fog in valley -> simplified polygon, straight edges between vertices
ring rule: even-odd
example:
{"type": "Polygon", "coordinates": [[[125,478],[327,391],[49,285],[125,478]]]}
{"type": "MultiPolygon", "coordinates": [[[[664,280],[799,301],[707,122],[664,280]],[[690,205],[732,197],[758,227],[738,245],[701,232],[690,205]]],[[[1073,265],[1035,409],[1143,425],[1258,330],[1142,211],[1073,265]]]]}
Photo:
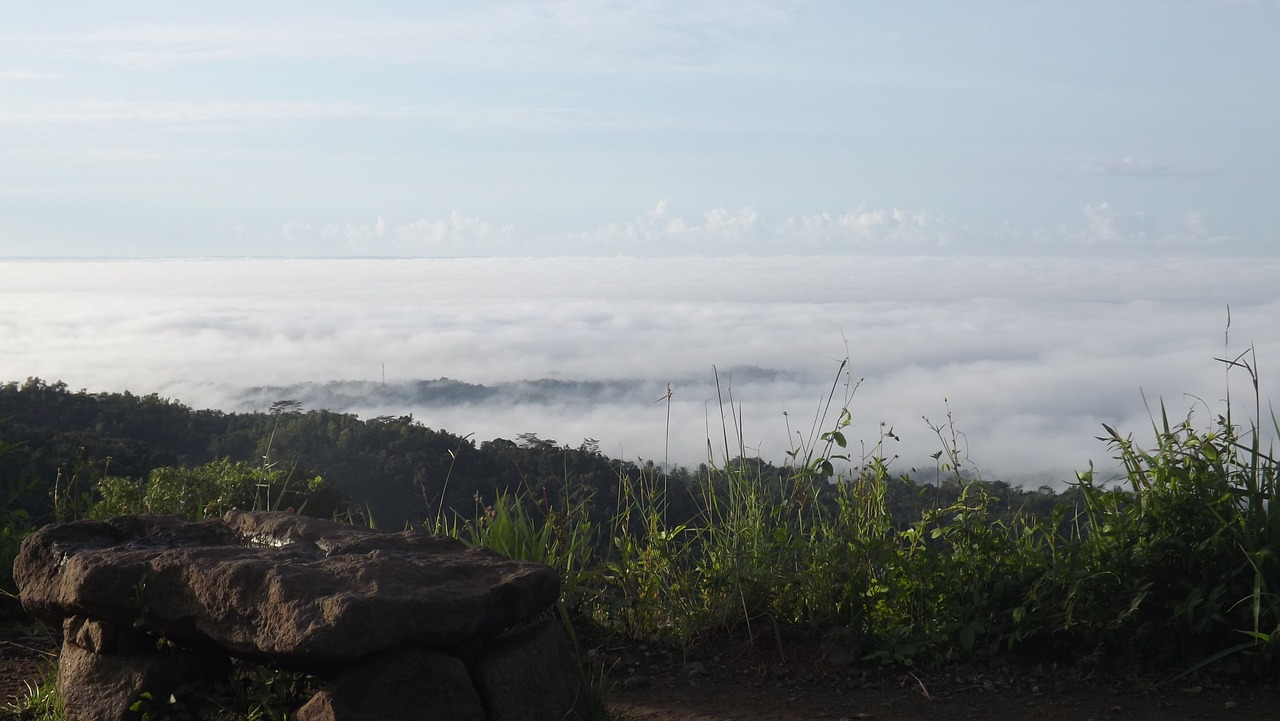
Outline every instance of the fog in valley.
{"type": "Polygon", "coordinates": [[[1252,409],[1249,377],[1215,360],[1256,348],[1264,399],[1277,380],[1279,307],[1273,286],[1280,269],[1277,259],[1213,260],[911,258],[765,256],[761,257],[22,261],[1,262],[0,379],[19,382],[34,376],[92,392],[157,393],[196,408],[259,412],[284,399],[365,417],[400,415],[480,441],[529,433],[575,447],[592,438],[608,456],[692,465],[739,451],[781,462],[788,451],[807,439],[833,391],[828,426],[848,397],[854,455],[870,450],[885,428],[902,440],[886,445],[897,469],[929,476],[941,441],[932,428],[953,421],[963,450],[984,476],[1032,485],[1059,485],[1090,465],[1111,468],[1102,423],[1146,439],[1161,400],[1178,421],[1194,408],[1198,425],[1208,426],[1229,390],[1239,414],[1252,409]]]}

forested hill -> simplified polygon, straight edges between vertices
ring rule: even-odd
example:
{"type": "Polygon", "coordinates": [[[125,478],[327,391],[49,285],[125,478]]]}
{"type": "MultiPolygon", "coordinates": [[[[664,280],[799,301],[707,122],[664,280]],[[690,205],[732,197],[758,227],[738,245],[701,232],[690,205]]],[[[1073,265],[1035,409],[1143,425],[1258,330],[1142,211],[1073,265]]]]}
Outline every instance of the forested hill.
{"type": "MultiPolygon", "coordinates": [[[[477,444],[469,438],[423,426],[408,416],[361,419],[351,414],[301,409],[296,402],[280,400],[267,413],[227,413],[216,410],[197,410],[153,394],[71,392],[65,384],[32,379],[0,385],[0,449],[7,449],[0,461],[0,491],[8,508],[23,507],[36,518],[52,517],[54,491],[93,494],[103,476],[146,480],[155,469],[198,466],[222,459],[269,467],[299,479],[319,477],[342,494],[346,513],[384,528],[399,529],[455,512],[469,518],[503,491],[537,501],[546,509],[565,499],[590,497],[597,521],[606,521],[616,509],[619,478],[659,477],[672,489],[667,499],[672,520],[692,518],[697,512],[697,485],[713,476],[706,467],[661,473],[651,464],[642,465],[606,458],[590,438],[573,447],[524,433],[515,440],[497,439],[477,444]]],[[[893,516],[905,521],[957,492],[956,486],[916,486],[908,481],[893,485],[893,516]]],[[[1060,499],[1047,490],[1025,491],[1001,482],[987,485],[1007,506],[1044,511],[1060,499]]],[[[757,460],[737,459],[729,464],[753,464],[752,475],[765,483],[782,483],[788,471],[757,460]]]]}

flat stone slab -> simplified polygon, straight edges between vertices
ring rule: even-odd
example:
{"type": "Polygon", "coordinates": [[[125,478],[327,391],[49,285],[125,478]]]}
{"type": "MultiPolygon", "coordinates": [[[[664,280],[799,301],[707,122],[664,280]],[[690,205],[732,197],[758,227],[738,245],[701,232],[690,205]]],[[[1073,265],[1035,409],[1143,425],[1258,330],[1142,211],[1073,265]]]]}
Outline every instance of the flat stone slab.
{"type": "Polygon", "coordinates": [[[24,607],[34,616],[56,626],[71,615],[101,619],[196,646],[215,645],[242,656],[287,659],[351,659],[395,647],[443,648],[469,639],[489,637],[549,609],[559,596],[558,573],[543,564],[515,561],[484,549],[470,548],[452,539],[419,532],[387,533],[287,513],[231,511],[222,519],[191,522],[168,516],[124,516],[102,521],[82,521],[44,526],[25,540],[13,567],[24,607]]]}

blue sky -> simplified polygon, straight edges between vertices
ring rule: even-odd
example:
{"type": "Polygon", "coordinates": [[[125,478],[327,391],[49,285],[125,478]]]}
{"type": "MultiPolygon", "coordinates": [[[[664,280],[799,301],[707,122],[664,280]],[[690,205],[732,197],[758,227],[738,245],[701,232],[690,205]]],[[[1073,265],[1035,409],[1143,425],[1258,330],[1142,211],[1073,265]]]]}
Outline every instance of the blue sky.
{"type": "Polygon", "coordinates": [[[714,0],[615,2],[218,2],[8,3],[0,16],[0,256],[692,255],[811,253],[932,254],[1272,254],[1280,238],[1280,3],[1264,0],[895,3],[714,0]]]}

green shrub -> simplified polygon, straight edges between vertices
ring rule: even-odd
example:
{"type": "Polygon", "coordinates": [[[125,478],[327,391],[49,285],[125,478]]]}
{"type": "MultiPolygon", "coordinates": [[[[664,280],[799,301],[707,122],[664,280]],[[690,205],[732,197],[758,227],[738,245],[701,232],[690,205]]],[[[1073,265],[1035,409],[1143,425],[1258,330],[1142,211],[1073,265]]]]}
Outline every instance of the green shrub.
{"type": "Polygon", "coordinates": [[[98,481],[97,490],[101,500],[92,508],[91,515],[100,518],[133,513],[173,514],[196,520],[220,516],[230,509],[255,510],[295,510],[321,516],[331,516],[337,508],[339,495],[320,478],[294,479],[277,469],[222,459],[196,467],[165,467],[154,469],[145,480],[108,476],[98,481]]]}

